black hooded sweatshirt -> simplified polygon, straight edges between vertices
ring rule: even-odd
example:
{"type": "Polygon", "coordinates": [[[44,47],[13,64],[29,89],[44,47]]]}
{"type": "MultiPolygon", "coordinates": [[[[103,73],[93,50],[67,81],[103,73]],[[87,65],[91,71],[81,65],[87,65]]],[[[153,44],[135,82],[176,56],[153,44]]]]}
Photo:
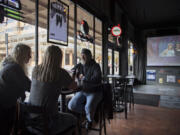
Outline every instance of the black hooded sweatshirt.
{"type": "Polygon", "coordinates": [[[0,106],[2,106],[8,108],[12,107],[12,106],[16,105],[16,102],[19,97],[21,97],[23,100],[25,97],[25,91],[29,91],[30,89],[31,82],[30,80],[25,74],[23,70],[20,65],[14,62],[13,58],[11,58],[10,56],[6,58],[5,59],[2,64],[3,67],[2,68],[0,71],[0,106]]]}

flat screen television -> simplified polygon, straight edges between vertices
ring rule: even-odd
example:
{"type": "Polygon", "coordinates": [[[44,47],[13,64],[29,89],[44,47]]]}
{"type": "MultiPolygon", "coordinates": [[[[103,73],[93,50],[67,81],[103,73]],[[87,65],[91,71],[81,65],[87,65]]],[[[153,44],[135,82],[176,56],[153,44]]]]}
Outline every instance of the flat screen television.
{"type": "Polygon", "coordinates": [[[176,35],[174,36],[153,37],[148,37],[147,40],[147,66],[180,66],[180,35],[176,35]]]}

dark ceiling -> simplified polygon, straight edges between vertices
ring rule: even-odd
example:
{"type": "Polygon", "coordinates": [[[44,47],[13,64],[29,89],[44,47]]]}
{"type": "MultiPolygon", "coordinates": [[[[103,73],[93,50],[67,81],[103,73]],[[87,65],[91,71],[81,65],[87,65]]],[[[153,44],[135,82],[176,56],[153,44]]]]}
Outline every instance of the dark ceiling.
{"type": "Polygon", "coordinates": [[[180,26],[180,0],[119,0],[119,2],[125,11],[132,23],[136,27],[143,29],[154,28],[173,27],[175,27],[180,26]]]}

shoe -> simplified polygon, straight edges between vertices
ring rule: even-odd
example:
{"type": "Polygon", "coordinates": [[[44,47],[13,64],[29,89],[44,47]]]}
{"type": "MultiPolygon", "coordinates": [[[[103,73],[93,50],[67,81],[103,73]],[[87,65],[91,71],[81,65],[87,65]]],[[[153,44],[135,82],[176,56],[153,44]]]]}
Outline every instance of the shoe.
{"type": "Polygon", "coordinates": [[[86,121],[85,127],[86,129],[90,129],[92,126],[92,122],[86,121]]]}

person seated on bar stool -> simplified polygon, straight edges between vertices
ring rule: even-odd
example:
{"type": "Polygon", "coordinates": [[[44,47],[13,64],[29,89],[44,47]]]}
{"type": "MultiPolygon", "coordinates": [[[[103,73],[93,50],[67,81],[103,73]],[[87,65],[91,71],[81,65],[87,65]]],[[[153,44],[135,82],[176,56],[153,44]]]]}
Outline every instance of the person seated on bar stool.
{"type": "Polygon", "coordinates": [[[28,79],[27,69],[27,65],[31,57],[31,48],[27,45],[20,43],[15,46],[15,47],[10,55],[5,58],[2,63],[2,68],[0,72],[0,135],[6,135],[10,134],[10,131],[13,125],[15,113],[16,103],[17,100],[20,96],[24,101],[25,97],[25,91],[29,91],[30,89],[31,82],[29,78],[28,79]]]}
{"type": "Polygon", "coordinates": [[[91,50],[83,48],[81,52],[81,57],[82,63],[77,64],[72,70],[73,72],[74,79],[76,79],[81,87],[81,91],[77,92],[73,98],[70,101],[68,105],[68,109],[74,112],[82,114],[84,111],[85,109],[86,119],[87,119],[86,128],[90,128],[92,125],[93,120],[95,111],[97,106],[102,99],[102,90],[97,87],[101,85],[102,78],[101,80],[101,70],[99,64],[95,62],[92,58],[91,50]]]}
{"type": "MultiPolygon", "coordinates": [[[[49,117],[51,121],[48,126],[49,127],[50,135],[55,135],[73,126],[75,131],[77,124],[77,119],[73,115],[66,113],[59,113],[58,110],[58,98],[61,93],[62,86],[63,87],[71,89],[75,89],[77,88],[77,84],[76,84],[68,73],[68,72],[61,68],[62,62],[62,52],[60,48],[56,46],[52,45],[47,48],[47,49],[44,55],[44,57],[41,64],[37,66],[33,69],[32,76],[32,82],[31,86],[29,102],[32,105],[45,107],[47,111],[48,110],[50,115],[49,117]]],[[[37,121],[37,127],[41,127],[40,126],[42,122],[41,121],[37,121]]]]}

